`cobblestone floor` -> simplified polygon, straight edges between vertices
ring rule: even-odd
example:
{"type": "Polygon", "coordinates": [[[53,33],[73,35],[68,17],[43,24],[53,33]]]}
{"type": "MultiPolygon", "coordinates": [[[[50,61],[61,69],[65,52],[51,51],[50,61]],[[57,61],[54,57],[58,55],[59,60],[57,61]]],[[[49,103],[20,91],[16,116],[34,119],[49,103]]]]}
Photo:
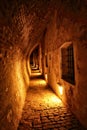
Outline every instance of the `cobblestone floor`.
{"type": "Polygon", "coordinates": [[[32,75],[30,82],[30,86],[27,95],[24,108],[23,110],[22,119],[20,121],[19,125],[18,130],[85,130],[81,125],[79,122],[67,107],[63,105],[63,103],[61,101],[53,92],[47,85],[45,81],[45,80],[42,79],[39,72],[35,73],[34,69],[32,75]]]}

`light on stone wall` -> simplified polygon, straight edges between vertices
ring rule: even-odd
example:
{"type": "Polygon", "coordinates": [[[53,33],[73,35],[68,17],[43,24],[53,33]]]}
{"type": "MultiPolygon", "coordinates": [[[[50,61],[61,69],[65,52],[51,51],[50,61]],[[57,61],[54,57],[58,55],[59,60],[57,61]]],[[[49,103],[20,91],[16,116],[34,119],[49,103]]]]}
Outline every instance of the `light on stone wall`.
{"type": "Polygon", "coordinates": [[[39,87],[46,86],[46,84],[47,84],[45,80],[41,79],[43,80],[39,79],[38,80],[34,79],[36,80],[32,79],[34,80],[29,82],[31,82],[32,86],[38,86],[39,84],[39,87]]]}
{"type": "Polygon", "coordinates": [[[59,82],[58,85],[59,93],[62,97],[63,93],[63,88],[61,84],[59,82]]]}
{"type": "Polygon", "coordinates": [[[24,104],[24,102],[26,94],[24,86],[25,86],[22,73],[21,66],[20,62],[16,62],[15,65],[15,69],[16,79],[15,77],[14,81],[16,85],[19,81],[19,86],[17,90],[16,97],[18,101],[20,98],[20,106],[21,108],[24,104]]]}
{"type": "Polygon", "coordinates": [[[60,96],[61,95],[63,95],[63,87],[59,87],[60,96]]]}
{"type": "Polygon", "coordinates": [[[45,74],[45,79],[47,82],[48,76],[47,78],[47,74],[45,74]]]}

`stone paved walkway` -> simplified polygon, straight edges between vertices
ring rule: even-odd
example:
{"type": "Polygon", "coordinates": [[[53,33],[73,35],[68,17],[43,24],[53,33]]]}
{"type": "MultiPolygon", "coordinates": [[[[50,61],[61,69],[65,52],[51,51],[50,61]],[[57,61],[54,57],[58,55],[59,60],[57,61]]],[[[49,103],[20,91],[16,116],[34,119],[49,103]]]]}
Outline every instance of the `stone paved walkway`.
{"type": "Polygon", "coordinates": [[[42,79],[38,70],[34,70],[33,69],[31,78],[30,82],[30,86],[27,95],[24,108],[23,110],[22,119],[20,121],[19,125],[18,130],[85,130],[81,125],[79,122],[66,106],[64,106],[60,99],[59,99],[47,85],[44,79],[42,79]],[[35,73],[36,72],[38,73],[35,73]]]}

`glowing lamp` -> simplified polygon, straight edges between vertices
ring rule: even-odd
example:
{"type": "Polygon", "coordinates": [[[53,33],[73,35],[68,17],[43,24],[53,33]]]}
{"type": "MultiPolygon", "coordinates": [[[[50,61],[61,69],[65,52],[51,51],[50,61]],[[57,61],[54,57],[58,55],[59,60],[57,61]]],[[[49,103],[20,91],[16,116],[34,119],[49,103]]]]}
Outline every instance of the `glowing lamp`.
{"type": "Polygon", "coordinates": [[[45,78],[47,82],[47,74],[45,74],[45,78]]]}
{"type": "Polygon", "coordinates": [[[59,92],[62,97],[63,94],[63,88],[61,84],[59,82],[58,84],[59,92]]]}

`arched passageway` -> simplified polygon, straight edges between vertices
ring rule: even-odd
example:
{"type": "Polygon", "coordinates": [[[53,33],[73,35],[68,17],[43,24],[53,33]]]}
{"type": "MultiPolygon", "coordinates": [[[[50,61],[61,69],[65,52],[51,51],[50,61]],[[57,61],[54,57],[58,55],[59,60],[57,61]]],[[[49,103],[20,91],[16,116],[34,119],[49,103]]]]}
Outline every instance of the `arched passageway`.
{"type": "Polygon", "coordinates": [[[31,75],[30,86],[28,90],[26,98],[25,103],[23,110],[22,117],[19,124],[18,130],[56,130],[85,130],[85,129],[71,112],[69,107],[64,105],[62,101],[56,96],[52,89],[48,86],[46,81],[45,80],[42,76],[40,72],[36,67],[32,66],[32,71],[31,75]]]}
{"type": "MultiPolygon", "coordinates": [[[[62,100],[64,104],[68,106],[72,112],[84,127],[87,128],[87,78],[87,45],[87,0],[0,0],[0,130],[17,130],[22,114],[25,102],[27,101],[27,92],[33,94],[33,90],[35,89],[36,92],[38,92],[38,98],[39,94],[38,90],[33,87],[33,84],[31,88],[31,81],[35,79],[31,78],[31,72],[30,63],[33,63],[34,67],[36,66],[42,74],[42,78],[45,79],[48,85],[48,90],[47,91],[51,92],[50,89],[52,89],[55,94],[62,100]]],[[[41,85],[44,91],[44,93],[46,89],[41,85]]],[[[34,78],[36,73],[33,73],[34,78]]],[[[62,130],[62,123],[60,126],[62,130]]],[[[33,102],[34,98],[33,98],[31,103],[33,102]]],[[[30,106],[33,107],[33,104],[30,106]]],[[[40,77],[38,74],[38,78],[40,77]]],[[[48,101],[49,107],[50,105],[48,101]]]]}

